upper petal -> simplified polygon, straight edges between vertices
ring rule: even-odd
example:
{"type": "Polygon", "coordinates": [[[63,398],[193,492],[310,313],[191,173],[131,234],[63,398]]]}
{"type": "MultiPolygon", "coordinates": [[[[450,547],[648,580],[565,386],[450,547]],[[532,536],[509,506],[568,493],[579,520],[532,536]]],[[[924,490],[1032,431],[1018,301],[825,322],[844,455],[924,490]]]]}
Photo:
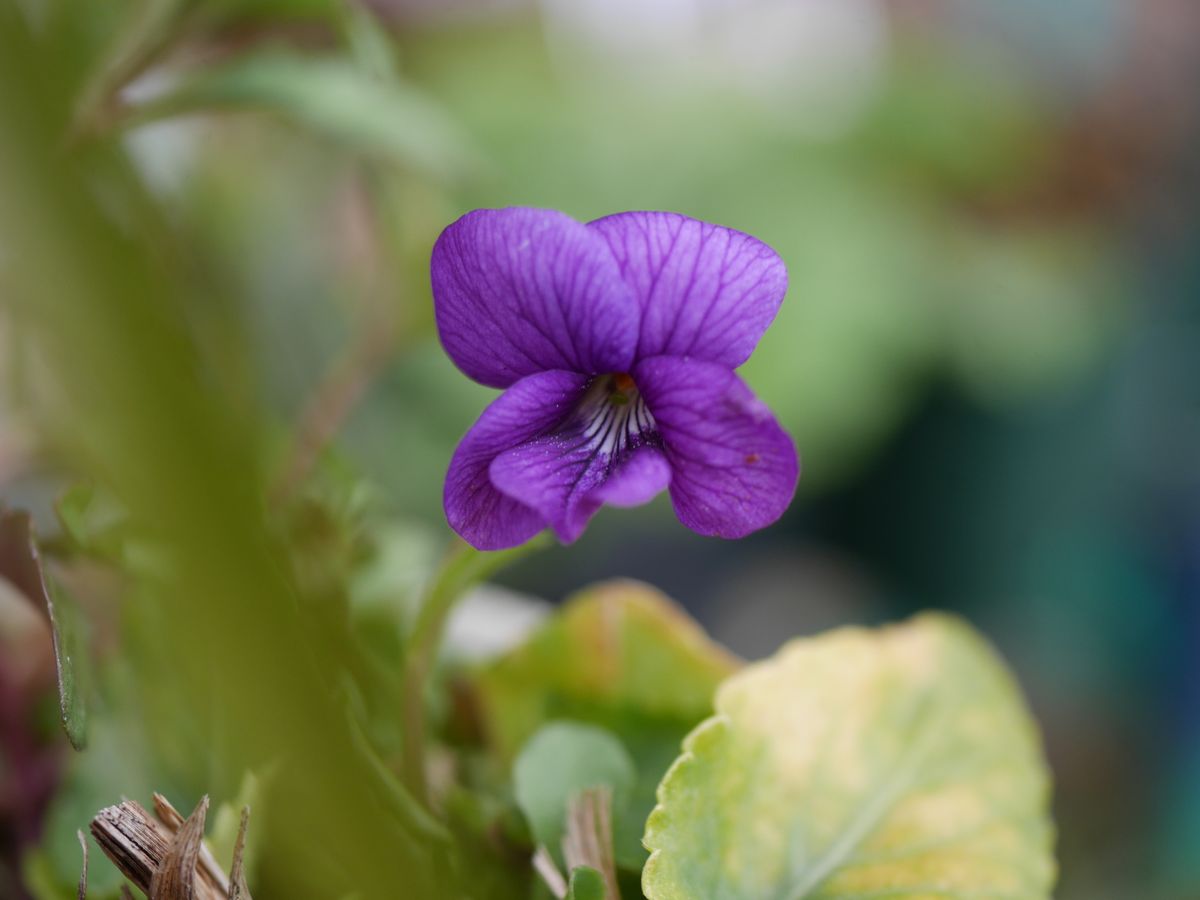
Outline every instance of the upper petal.
{"type": "Polygon", "coordinates": [[[640,306],[641,323],[637,353],[639,359],[655,355],[687,356],[735,367],[746,361],[779,309],[788,285],[785,263],[772,248],[752,236],[731,229],[667,212],[626,212],[589,222],[588,227],[605,238],[640,306]]]}
{"type": "Polygon", "coordinates": [[[570,372],[552,371],[532,375],[518,381],[488,407],[460,442],[451,461],[444,488],[444,507],[448,522],[456,532],[477,549],[492,550],[519,545],[547,526],[548,518],[534,508],[497,490],[489,479],[488,468],[498,455],[556,426],[576,405],[587,387],[589,377],[570,372]]]}
{"type": "Polygon", "coordinates": [[[632,372],[657,425],[672,472],[670,493],[678,518],[698,533],[729,538],[741,537],[775,522],[789,506],[799,477],[799,462],[793,442],[768,409],[732,371],[720,364],[662,356],[641,361],[632,372]]]}
{"type": "Polygon", "coordinates": [[[497,210],[485,209],[468,213],[446,228],[434,246],[431,262],[431,278],[438,331],[447,353],[465,374],[485,384],[504,388],[527,374],[554,369],[594,374],[627,370],[632,362],[638,335],[638,307],[605,242],[597,233],[559,211],[517,207],[497,210]]]}

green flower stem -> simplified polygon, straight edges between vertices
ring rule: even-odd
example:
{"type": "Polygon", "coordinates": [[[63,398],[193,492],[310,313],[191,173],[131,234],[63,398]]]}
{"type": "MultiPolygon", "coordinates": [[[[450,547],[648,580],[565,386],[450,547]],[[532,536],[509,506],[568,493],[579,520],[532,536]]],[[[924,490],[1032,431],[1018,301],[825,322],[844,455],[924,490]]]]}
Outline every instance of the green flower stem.
{"type": "Polygon", "coordinates": [[[443,561],[422,602],[406,646],[402,692],[404,730],[403,779],[410,792],[423,804],[428,804],[426,760],[425,693],[430,671],[437,655],[446,621],[455,604],[469,589],[515,561],[550,544],[549,535],[544,533],[518,547],[496,552],[481,552],[458,540],[443,561]]]}

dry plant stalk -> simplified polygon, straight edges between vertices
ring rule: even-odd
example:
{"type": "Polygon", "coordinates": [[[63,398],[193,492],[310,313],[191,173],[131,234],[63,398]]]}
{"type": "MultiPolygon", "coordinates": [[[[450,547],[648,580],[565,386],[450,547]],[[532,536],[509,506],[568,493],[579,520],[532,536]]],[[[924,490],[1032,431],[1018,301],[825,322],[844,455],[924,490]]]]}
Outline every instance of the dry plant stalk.
{"type": "MultiPolygon", "coordinates": [[[[207,846],[201,840],[199,852],[199,864],[208,877],[213,881],[228,895],[230,891],[230,883],[221,867],[207,846]]],[[[155,815],[174,833],[178,833],[185,824],[185,819],[169,802],[162,794],[154,793],[153,798],[155,815]]],[[[206,806],[207,798],[201,801],[206,806]]]]}
{"type": "MultiPolygon", "coordinates": [[[[125,876],[151,900],[251,900],[243,875],[243,858],[249,810],[244,807],[232,865],[234,879],[227,877],[202,840],[209,801],[205,796],[186,821],[162,795],[155,794],[156,819],[139,804],[128,800],[100,811],[91,822],[90,829],[99,846],[125,876]]],[[[81,900],[84,884],[81,880],[81,900]]]]}
{"type": "Polygon", "coordinates": [[[567,881],[558,869],[550,853],[544,845],[539,845],[533,857],[532,863],[535,870],[541,877],[554,897],[560,900],[566,897],[568,890],[567,881]]]}
{"type": "Polygon", "coordinates": [[[86,900],[88,868],[89,858],[89,849],[86,839],[81,831],[77,831],[77,837],[81,846],[82,852],[82,869],[78,885],[78,900],[86,900]]]}
{"type": "Polygon", "coordinates": [[[579,866],[588,866],[600,872],[605,882],[607,900],[620,900],[613,846],[613,833],[611,817],[612,793],[606,786],[586,789],[572,797],[568,804],[566,830],[562,846],[568,873],[579,866]]]}
{"type": "Polygon", "coordinates": [[[244,873],[244,860],[245,840],[249,818],[249,806],[244,806],[241,813],[241,819],[233,853],[232,864],[230,874],[230,887],[229,894],[230,900],[251,900],[244,873]]]}
{"type": "Polygon", "coordinates": [[[577,867],[586,866],[598,871],[604,880],[606,900],[620,900],[613,846],[613,834],[611,817],[612,793],[606,786],[582,790],[568,801],[566,831],[561,845],[568,874],[566,878],[559,871],[550,853],[544,845],[538,846],[532,860],[533,866],[553,895],[560,900],[568,895],[568,877],[577,867]]]}

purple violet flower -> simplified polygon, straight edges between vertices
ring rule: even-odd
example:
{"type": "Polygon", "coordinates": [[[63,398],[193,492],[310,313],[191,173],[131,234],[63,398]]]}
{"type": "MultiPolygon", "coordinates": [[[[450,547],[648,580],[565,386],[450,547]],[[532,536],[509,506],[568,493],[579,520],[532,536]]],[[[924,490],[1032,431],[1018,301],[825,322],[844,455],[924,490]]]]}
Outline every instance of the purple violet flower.
{"type": "Polygon", "coordinates": [[[779,519],[793,497],[800,467],[792,440],[733,370],[748,358],[778,310],[788,286],[785,264],[769,246],[746,234],[669,212],[626,212],[583,224],[558,211],[529,208],[472,211],[446,228],[433,248],[431,272],[437,327],[446,352],[462,371],[477,382],[504,390],[458,444],[446,478],[443,503],[450,526],[477,549],[492,550],[519,545],[550,525],[563,543],[576,540],[600,505],[641,505],[668,488],[679,521],[698,533],[736,539],[779,519]]]}

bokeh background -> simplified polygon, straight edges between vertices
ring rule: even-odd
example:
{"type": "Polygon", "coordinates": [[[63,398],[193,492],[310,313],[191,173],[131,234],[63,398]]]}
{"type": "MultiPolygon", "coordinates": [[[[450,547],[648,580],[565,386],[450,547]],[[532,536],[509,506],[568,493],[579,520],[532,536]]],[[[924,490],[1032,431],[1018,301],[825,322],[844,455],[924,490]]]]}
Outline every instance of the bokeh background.
{"type": "MultiPolygon", "coordinates": [[[[1200,103],[1200,7],[1192,0],[436,0],[86,3],[7,0],[0,32],[0,502],[32,510],[45,542],[63,544],[62,493],[86,483],[88,528],[104,532],[106,492],[182,539],[206,535],[203,553],[181,563],[202,609],[160,623],[104,564],[80,561],[62,569],[86,613],[100,680],[86,765],[55,737],[49,643],[16,603],[0,604],[0,896],[70,897],[79,866],[73,833],[97,807],[165,783],[192,797],[224,778],[195,734],[171,734],[136,661],[205,653],[230,626],[250,635],[270,575],[250,557],[251,475],[290,511],[281,541],[311,584],[353,568],[350,603],[384,616],[392,592],[449,539],[440,508],[441,479],[454,444],[492,396],[452,368],[433,334],[427,257],[440,228],[471,207],[555,206],[581,219],[637,208],[674,210],[755,233],[783,255],[792,283],[781,314],[742,374],[795,436],[804,464],[798,499],[779,525],[738,543],[702,539],[679,526],[664,498],[639,511],[602,510],[581,542],[533,557],[499,576],[511,591],[552,601],[596,578],[631,575],[661,586],[739,655],[763,657],[789,637],[848,623],[878,623],[928,606],[962,612],[1010,659],[1043,727],[1055,777],[1062,898],[1200,898],[1200,103]]],[[[113,553],[137,569],[137,542],[125,539],[113,553]]],[[[193,686],[225,657],[194,659],[193,686]]]]}

